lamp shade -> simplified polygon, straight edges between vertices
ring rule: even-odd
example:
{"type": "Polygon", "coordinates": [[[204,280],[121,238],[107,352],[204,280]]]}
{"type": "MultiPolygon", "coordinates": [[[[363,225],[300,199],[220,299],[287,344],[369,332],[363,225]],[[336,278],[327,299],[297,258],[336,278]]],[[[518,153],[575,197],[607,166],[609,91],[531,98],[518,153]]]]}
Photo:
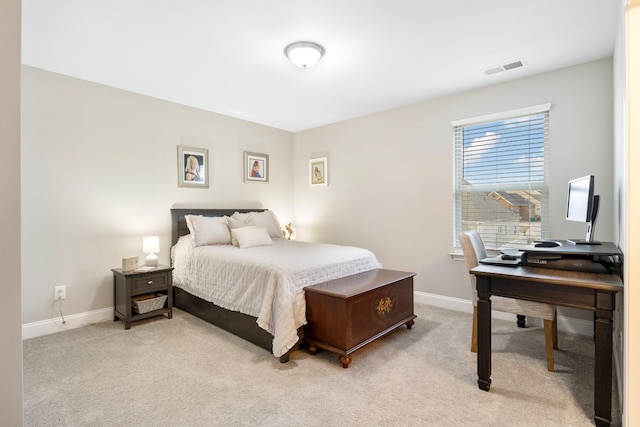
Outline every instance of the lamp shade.
{"type": "Polygon", "coordinates": [[[285,55],[296,65],[302,68],[307,68],[316,64],[320,58],[324,55],[325,51],[323,47],[316,43],[310,42],[296,42],[288,45],[284,51],[285,55]]]}
{"type": "Polygon", "coordinates": [[[157,236],[147,236],[143,238],[143,250],[142,248],[143,253],[156,253],[160,252],[159,241],[159,237],[157,236]]]}
{"type": "Polygon", "coordinates": [[[159,241],[159,236],[147,236],[143,238],[143,252],[148,254],[145,260],[145,266],[152,267],[156,267],[158,264],[158,257],[154,254],[160,252],[159,241]]]}

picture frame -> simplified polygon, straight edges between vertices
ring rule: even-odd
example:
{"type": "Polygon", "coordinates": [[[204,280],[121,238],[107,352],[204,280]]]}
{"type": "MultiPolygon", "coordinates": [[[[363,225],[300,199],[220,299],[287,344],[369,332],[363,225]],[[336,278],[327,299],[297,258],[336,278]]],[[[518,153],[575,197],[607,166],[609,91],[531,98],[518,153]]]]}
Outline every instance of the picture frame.
{"type": "Polygon", "coordinates": [[[326,156],[321,158],[315,158],[309,160],[309,183],[311,187],[324,187],[328,186],[328,160],[326,156]]]}
{"type": "Polygon", "coordinates": [[[178,146],[177,160],[178,168],[178,187],[209,188],[209,176],[208,149],[183,146],[178,146]]]}
{"type": "Polygon", "coordinates": [[[244,151],[244,182],[256,182],[269,183],[269,156],[266,154],[255,153],[244,151]]]}

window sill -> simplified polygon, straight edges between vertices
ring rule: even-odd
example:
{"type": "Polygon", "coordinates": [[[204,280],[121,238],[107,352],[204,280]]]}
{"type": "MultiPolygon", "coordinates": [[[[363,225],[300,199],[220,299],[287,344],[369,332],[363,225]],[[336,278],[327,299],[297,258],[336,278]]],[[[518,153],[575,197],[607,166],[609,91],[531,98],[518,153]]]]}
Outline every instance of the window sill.
{"type": "MultiPolygon", "coordinates": [[[[457,261],[465,261],[465,258],[463,253],[461,249],[454,249],[453,251],[449,253],[450,256],[452,260],[457,261]]],[[[487,249],[486,251],[488,257],[496,256],[500,254],[500,251],[496,250],[491,250],[487,249]]]]}

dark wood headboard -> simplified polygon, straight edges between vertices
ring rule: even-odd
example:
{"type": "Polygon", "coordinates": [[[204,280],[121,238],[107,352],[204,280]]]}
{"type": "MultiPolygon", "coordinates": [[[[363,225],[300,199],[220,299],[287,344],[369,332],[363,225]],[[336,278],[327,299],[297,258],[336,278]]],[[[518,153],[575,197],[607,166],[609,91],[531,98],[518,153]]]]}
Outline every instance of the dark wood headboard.
{"type": "Polygon", "coordinates": [[[219,216],[230,216],[237,212],[241,213],[254,212],[261,212],[267,209],[226,209],[204,208],[171,208],[172,226],[172,234],[171,247],[177,243],[179,237],[190,233],[186,223],[185,215],[198,215],[214,217],[219,216]]]}

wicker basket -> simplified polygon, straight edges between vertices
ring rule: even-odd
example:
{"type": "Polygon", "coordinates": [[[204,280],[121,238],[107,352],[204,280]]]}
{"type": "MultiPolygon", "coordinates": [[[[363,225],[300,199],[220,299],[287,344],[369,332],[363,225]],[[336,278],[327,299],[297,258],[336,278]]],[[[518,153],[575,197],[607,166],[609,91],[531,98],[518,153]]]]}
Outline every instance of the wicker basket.
{"type": "Polygon", "coordinates": [[[132,298],[133,306],[135,313],[141,314],[160,309],[164,307],[165,302],[167,298],[167,294],[146,294],[132,298]]]}

